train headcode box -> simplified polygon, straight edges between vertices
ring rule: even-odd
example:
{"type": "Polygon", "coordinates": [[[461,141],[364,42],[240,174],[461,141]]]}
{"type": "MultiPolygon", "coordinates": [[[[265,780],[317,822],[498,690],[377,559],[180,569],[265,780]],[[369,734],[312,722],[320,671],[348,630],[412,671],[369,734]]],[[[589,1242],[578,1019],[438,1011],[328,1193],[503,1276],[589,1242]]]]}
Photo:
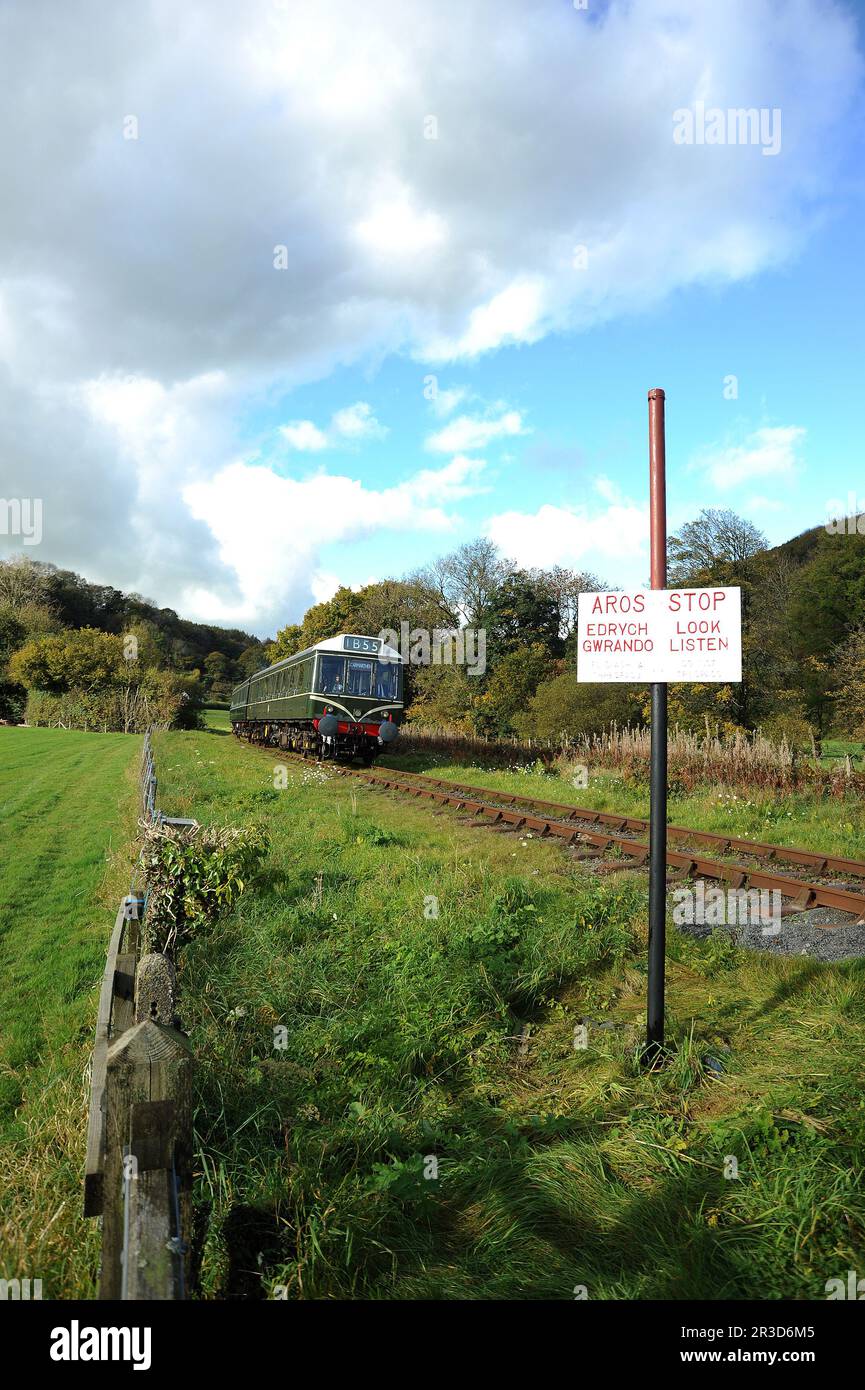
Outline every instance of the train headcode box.
{"type": "Polygon", "coordinates": [[[578,606],[578,680],[582,682],[741,682],[741,589],[730,587],[671,590],[639,590],[580,594],[578,606]]]}

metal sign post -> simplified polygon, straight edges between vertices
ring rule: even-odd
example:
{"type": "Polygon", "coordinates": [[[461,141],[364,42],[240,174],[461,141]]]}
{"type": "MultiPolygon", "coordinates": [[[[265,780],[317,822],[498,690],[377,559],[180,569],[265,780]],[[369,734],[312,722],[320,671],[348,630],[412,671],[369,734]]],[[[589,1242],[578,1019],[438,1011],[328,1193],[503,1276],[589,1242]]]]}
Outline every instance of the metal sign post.
{"type": "MultiPolygon", "coordinates": [[[[650,852],[647,1005],[647,1038],[644,1059],[650,1065],[656,1061],[664,1045],[667,813],[667,682],[652,682],[651,689],[650,852]]],[[[650,541],[651,588],[658,591],[666,587],[665,394],[661,388],[649,390],[650,541]]]]}
{"type": "Polygon", "coordinates": [[[742,680],[741,591],[738,587],[711,586],[668,590],[666,584],[665,392],[656,388],[648,392],[649,418],[651,591],[640,589],[580,593],[578,604],[578,682],[651,683],[651,741],[649,867],[649,920],[647,1002],[647,1038],[642,1061],[655,1066],[664,1052],[664,1026],[667,842],[668,748],[667,682],[736,683],[742,680]]]}

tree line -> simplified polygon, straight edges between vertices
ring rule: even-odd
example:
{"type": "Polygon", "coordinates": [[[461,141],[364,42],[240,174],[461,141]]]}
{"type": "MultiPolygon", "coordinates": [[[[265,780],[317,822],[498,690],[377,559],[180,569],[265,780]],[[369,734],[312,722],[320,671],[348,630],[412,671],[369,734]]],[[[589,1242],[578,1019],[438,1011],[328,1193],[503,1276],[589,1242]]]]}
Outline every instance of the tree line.
{"type": "MultiPolygon", "coordinates": [[[[407,671],[408,716],[415,722],[446,725],[489,736],[566,737],[599,732],[614,722],[640,725],[649,717],[648,687],[578,683],[577,606],[579,593],[613,587],[595,574],[558,567],[522,569],[486,539],[477,539],[402,579],[389,579],[354,590],[341,586],[330,600],[311,606],[300,623],[284,627],[268,650],[273,661],[345,630],[373,634],[408,623],[412,629],[484,628],[487,641],[486,671],[472,676],[464,666],[410,666],[407,671]]],[[[735,586],[742,588],[743,678],[741,684],[675,683],[669,690],[671,720],[684,728],[702,729],[707,721],[723,732],[755,729],[799,743],[834,731],[865,738],[865,537],[854,529],[838,535],[821,526],[772,549],[762,532],[732,510],[708,508],[668,541],[668,587],[735,586]]]]}
{"type": "MultiPolygon", "coordinates": [[[[472,671],[469,664],[409,664],[405,675],[409,719],[489,736],[568,737],[599,732],[613,723],[639,725],[648,718],[649,689],[637,686],[578,683],[577,612],[579,593],[612,587],[594,573],[560,567],[525,569],[480,537],[401,578],[387,578],[355,590],[344,585],[266,643],[241,631],[190,622],[136,594],[89,583],[71,572],[25,559],[0,563],[0,717],[134,729],[148,722],[194,724],[205,701],[226,703],[234,685],[256,670],[344,631],[375,635],[386,630],[454,633],[468,628],[485,632],[485,669],[472,671]]],[[[758,528],[728,509],[705,509],[668,541],[668,587],[735,585],[743,590],[743,681],[738,685],[679,683],[669,688],[671,720],[684,728],[756,729],[801,743],[834,731],[865,738],[865,537],[854,526],[837,535],[820,526],[772,549],[758,528]]]]}
{"type": "Polygon", "coordinates": [[[151,723],[194,725],[205,700],[227,701],[234,684],[267,663],[265,643],[247,633],[189,621],[137,594],[126,594],[111,586],[90,583],[74,573],[27,557],[0,562],[0,719],[41,723],[62,722],[68,726],[136,731],[151,723]]]}

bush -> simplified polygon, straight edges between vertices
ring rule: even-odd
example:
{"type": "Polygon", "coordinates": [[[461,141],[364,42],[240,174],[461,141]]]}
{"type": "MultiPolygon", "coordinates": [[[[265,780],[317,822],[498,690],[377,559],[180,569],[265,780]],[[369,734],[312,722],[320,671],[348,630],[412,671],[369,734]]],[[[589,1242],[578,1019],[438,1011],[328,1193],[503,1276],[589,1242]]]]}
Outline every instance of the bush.
{"type": "Polygon", "coordinates": [[[201,693],[197,677],[157,668],[158,647],[147,634],[128,634],[125,638],[95,629],[87,628],[34,637],[10,657],[9,677],[28,689],[27,720],[34,725],[60,722],[69,727],[128,732],[144,732],[149,726],[189,728],[201,727],[201,693]],[[129,656],[127,643],[135,636],[135,659],[129,656]]]}
{"type": "Polygon", "coordinates": [[[144,950],[172,952],[180,939],[200,933],[212,924],[223,908],[231,906],[266,853],[267,839],[263,831],[256,827],[246,829],[145,825],[144,861],[147,883],[147,904],[143,930],[144,950]]]}
{"type": "Polygon", "coordinates": [[[845,729],[856,737],[865,737],[865,626],[855,629],[835,651],[835,679],[837,688],[836,713],[839,719],[843,721],[845,729]]]}
{"type": "Polygon", "coordinates": [[[194,729],[203,725],[198,686],[194,678],[170,672],[150,669],[142,672],[136,682],[91,690],[76,688],[61,692],[32,688],[27,695],[26,720],[33,726],[61,723],[71,728],[140,733],[151,727],[194,729]]]}
{"type": "Polygon", "coordinates": [[[814,732],[813,727],[803,714],[789,712],[772,715],[761,722],[760,731],[765,737],[778,744],[785,742],[792,748],[810,748],[814,732]]]}
{"type": "Polygon", "coordinates": [[[24,719],[27,695],[23,687],[11,682],[0,680],[0,719],[17,723],[24,719]]]}
{"type": "Polygon", "coordinates": [[[639,722],[640,711],[638,695],[634,689],[624,685],[579,683],[575,674],[567,672],[541,684],[525,708],[515,716],[513,722],[519,733],[526,737],[549,738],[574,737],[599,733],[613,723],[624,724],[639,722]]]}

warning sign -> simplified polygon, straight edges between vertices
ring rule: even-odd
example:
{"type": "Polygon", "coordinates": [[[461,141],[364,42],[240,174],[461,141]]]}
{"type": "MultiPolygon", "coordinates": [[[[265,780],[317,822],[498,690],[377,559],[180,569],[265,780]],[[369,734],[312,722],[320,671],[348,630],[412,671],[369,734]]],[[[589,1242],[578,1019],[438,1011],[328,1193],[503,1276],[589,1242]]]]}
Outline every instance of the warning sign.
{"type": "Polygon", "coordinates": [[[737,588],[701,588],[677,590],[642,590],[580,594],[578,609],[578,681],[583,682],[741,682],[741,590],[737,588]]]}

